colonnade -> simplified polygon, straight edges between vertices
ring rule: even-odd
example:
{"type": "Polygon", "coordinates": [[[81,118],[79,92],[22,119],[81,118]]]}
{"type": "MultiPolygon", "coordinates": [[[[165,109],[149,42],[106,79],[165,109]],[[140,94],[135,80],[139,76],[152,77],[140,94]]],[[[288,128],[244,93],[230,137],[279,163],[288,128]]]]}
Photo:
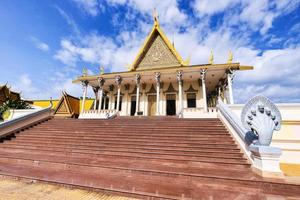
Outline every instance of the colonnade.
{"type": "MultiPolygon", "coordinates": [[[[102,77],[98,77],[98,86],[92,88],[95,94],[94,110],[97,110],[97,102],[99,102],[98,107],[98,112],[100,112],[102,103],[104,89],[105,79],[102,77]]],[[[154,77],[156,84],[156,114],[157,116],[161,115],[160,110],[160,104],[161,98],[160,100],[161,80],[161,72],[155,72],[154,77]]],[[[183,71],[179,70],[176,75],[177,77],[178,86],[179,108],[179,113],[183,111],[184,106],[183,105],[183,71]]],[[[207,101],[206,80],[207,69],[202,69],[199,71],[201,80],[202,88],[202,93],[204,103],[203,107],[205,113],[208,111],[207,101]]],[[[140,93],[141,79],[141,75],[137,73],[134,78],[135,78],[136,88],[136,103],[135,116],[140,112],[140,93]]],[[[229,103],[233,105],[234,101],[233,99],[232,84],[234,74],[232,70],[228,70],[227,75],[227,79],[229,98],[229,103]]],[[[117,99],[115,108],[118,112],[120,105],[122,78],[119,74],[115,78],[115,84],[117,87],[117,99]]],[[[89,83],[88,81],[82,81],[83,89],[83,96],[81,110],[82,113],[85,109],[84,105],[86,100],[87,90],[89,83]]],[[[110,95],[109,99],[110,103],[108,108],[113,110],[111,101],[113,100],[113,96],[114,84],[109,86],[110,95]]]]}

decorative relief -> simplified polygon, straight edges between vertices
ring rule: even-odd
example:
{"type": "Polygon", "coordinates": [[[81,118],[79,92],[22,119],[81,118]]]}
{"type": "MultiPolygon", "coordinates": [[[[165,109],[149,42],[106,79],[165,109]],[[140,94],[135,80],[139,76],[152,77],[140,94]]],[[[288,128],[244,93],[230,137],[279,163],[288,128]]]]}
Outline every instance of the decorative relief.
{"type": "Polygon", "coordinates": [[[152,44],[139,64],[138,68],[158,67],[159,67],[177,66],[181,64],[179,62],[171,51],[163,40],[160,35],[157,35],[154,39],[152,43],[152,44]]]}
{"type": "Polygon", "coordinates": [[[120,86],[122,81],[122,79],[120,75],[116,75],[118,76],[115,76],[115,83],[118,85],[116,86],[120,86]]]}
{"type": "Polygon", "coordinates": [[[178,72],[177,70],[177,81],[181,84],[182,83],[182,79],[183,73],[180,69],[178,72]]]}
{"type": "Polygon", "coordinates": [[[100,78],[99,76],[98,81],[100,88],[102,88],[105,82],[105,81],[101,76],[100,78]]]}
{"type": "Polygon", "coordinates": [[[160,72],[156,72],[155,75],[155,80],[158,85],[160,82],[161,73],[160,72]]]}
{"type": "Polygon", "coordinates": [[[281,115],[278,109],[270,100],[263,96],[256,96],[248,101],[244,107],[241,114],[241,120],[245,128],[254,132],[258,137],[258,141],[260,145],[266,146],[270,145],[272,140],[273,130],[280,130],[281,126],[281,115]]]}

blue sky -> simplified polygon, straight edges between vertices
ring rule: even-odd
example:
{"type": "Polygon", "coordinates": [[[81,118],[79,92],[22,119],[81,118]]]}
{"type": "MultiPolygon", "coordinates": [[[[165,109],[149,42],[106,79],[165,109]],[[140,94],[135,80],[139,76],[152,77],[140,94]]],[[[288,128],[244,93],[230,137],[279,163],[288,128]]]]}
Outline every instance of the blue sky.
{"type": "Polygon", "coordinates": [[[124,71],[133,60],[153,24],[152,12],[155,7],[159,15],[160,24],[170,40],[174,40],[175,46],[184,59],[191,56],[191,64],[198,64],[207,63],[210,51],[213,50],[215,63],[221,63],[226,62],[229,50],[233,52],[235,61],[245,65],[254,65],[256,70],[250,71],[238,72],[234,81],[234,95],[237,102],[242,103],[254,95],[262,94],[277,102],[300,102],[300,0],[294,0],[201,0],[96,0],[22,0],[0,0],[0,67],[1,71],[0,84],[8,83],[14,90],[21,91],[24,98],[37,99],[59,98],[62,89],[76,96],[81,96],[82,90],[80,85],[72,84],[72,80],[82,73],[83,67],[87,67],[90,74],[99,73],[99,67],[103,65],[106,72],[124,71]]]}

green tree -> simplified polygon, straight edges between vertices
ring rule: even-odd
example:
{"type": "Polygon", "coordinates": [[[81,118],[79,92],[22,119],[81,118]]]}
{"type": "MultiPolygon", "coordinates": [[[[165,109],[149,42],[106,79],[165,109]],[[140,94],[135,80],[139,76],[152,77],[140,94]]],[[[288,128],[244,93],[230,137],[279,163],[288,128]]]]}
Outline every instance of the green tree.
{"type": "Polygon", "coordinates": [[[4,104],[0,106],[0,121],[3,120],[1,121],[5,120],[3,118],[3,113],[8,110],[11,109],[29,109],[31,108],[29,104],[23,100],[9,100],[4,103],[4,104]]]}

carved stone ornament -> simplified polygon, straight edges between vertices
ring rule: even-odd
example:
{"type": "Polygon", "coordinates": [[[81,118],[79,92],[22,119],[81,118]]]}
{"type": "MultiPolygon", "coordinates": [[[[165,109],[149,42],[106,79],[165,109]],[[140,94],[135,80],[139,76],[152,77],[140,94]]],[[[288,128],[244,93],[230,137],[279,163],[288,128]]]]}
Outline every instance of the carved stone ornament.
{"type": "Polygon", "coordinates": [[[200,71],[200,75],[203,82],[205,80],[205,76],[206,76],[207,69],[201,69],[200,71]]]}
{"type": "Polygon", "coordinates": [[[141,76],[140,74],[136,74],[135,76],[136,84],[139,85],[140,84],[141,76]]]}
{"type": "Polygon", "coordinates": [[[99,86],[102,88],[105,82],[104,78],[100,77],[98,79],[99,86]]]}
{"type": "Polygon", "coordinates": [[[160,74],[160,72],[156,72],[155,75],[155,77],[156,83],[160,83],[161,72],[160,74]]]}
{"type": "Polygon", "coordinates": [[[232,83],[235,76],[235,71],[230,69],[227,71],[227,74],[229,77],[231,81],[232,83]]]}
{"type": "Polygon", "coordinates": [[[84,80],[86,81],[82,81],[82,85],[83,87],[87,87],[89,82],[90,81],[84,80]]]}
{"type": "Polygon", "coordinates": [[[183,73],[180,69],[178,72],[177,70],[177,81],[180,83],[182,83],[182,77],[183,73]]]}
{"type": "Polygon", "coordinates": [[[241,120],[245,128],[254,132],[258,136],[258,140],[259,144],[265,146],[269,146],[272,140],[273,131],[276,130],[276,131],[280,130],[281,126],[281,120],[282,120],[280,112],[276,106],[267,98],[263,96],[256,96],[248,101],[244,107],[241,114],[241,120]]]}
{"type": "Polygon", "coordinates": [[[116,75],[118,76],[115,76],[115,82],[119,87],[121,85],[122,79],[120,75],[116,75]]]}

